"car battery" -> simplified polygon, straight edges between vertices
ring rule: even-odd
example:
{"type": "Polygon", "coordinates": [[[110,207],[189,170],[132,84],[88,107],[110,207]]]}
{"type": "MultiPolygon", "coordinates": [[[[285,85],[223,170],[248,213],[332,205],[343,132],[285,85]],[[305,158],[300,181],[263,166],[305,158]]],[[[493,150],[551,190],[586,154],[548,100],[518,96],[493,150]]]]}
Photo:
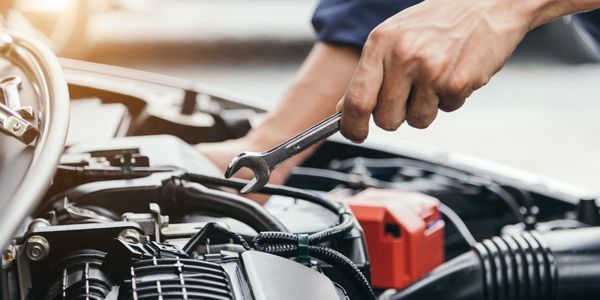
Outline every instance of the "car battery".
{"type": "Polygon", "coordinates": [[[439,208],[439,200],[420,193],[406,192],[384,189],[369,189],[355,195],[338,200],[348,204],[365,233],[368,252],[371,263],[371,278],[373,287],[385,289],[390,288],[401,289],[416,281],[444,262],[444,224],[439,208]]]}

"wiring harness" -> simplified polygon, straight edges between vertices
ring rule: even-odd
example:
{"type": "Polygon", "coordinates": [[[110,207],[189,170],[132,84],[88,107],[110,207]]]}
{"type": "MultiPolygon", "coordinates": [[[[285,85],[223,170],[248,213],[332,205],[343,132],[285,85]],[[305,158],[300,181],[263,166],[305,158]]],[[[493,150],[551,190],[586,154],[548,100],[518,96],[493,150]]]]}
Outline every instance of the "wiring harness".
{"type": "MultiPolygon", "coordinates": [[[[300,234],[278,231],[263,231],[250,240],[230,231],[216,223],[210,223],[194,235],[184,247],[184,251],[191,253],[213,233],[233,240],[248,250],[252,249],[288,258],[294,257],[301,263],[309,263],[311,257],[321,260],[346,273],[351,274],[350,279],[359,292],[362,299],[375,299],[374,294],[369,282],[365,276],[352,261],[339,252],[321,245],[322,243],[334,240],[349,233],[354,227],[354,222],[352,214],[348,212],[344,206],[334,203],[318,196],[299,189],[276,185],[267,185],[259,191],[264,194],[284,196],[307,201],[321,206],[339,216],[338,224],[325,230],[310,234],[300,234]]],[[[187,173],[177,178],[204,185],[216,187],[227,187],[239,190],[246,185],[247,181],[235,179],[225,179],[204,175],[187,173]]]]}

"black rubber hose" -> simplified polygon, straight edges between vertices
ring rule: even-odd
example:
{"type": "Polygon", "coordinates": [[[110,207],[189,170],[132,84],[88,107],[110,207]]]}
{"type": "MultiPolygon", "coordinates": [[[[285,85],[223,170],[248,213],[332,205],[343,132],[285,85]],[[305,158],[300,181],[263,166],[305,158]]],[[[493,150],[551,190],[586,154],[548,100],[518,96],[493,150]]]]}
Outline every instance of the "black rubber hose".
{"type": "Polygon", "coordinates": [[[394,300],[415,300],[436,299],[459,300],[492,300],[505,299],[536,300],[541,299],[568,300],[572,299],[583,300],[599,299],[600,287],[597,283],[600,276],[600,226],[579,229],[551,231],[542,233],[534,231],[492,238],[475,245],[472,250],[438,267],[425,277],[403,290],[387,298],[394,300]]]}
{"type": "MultiPolygon", "coordinates": [[[[268,184],[256,193],[284,196],[299,199],[319,205],[337,214],[346,211],[344,207],[315,195],[299,189],[284,186],[268,184]]],[[[205,185],[213,185],[232,188],[240,190],[250,181],[237,179],[227,179],[204,175],[190,173],[186,173],[179,177],[187,181],[199,183],[205,185]]]]}
{"type": "Polygon", "coordinates": [[[248,243],[242,236],[223,227],[215,222],[209,222],[199,231],[195,233],[185,245],[182,249],[185,252],[189,255],[195,250],[197,249],[200,244],[204,243],[208,239],[210,235],[215,234],[231,239],[241,245],[247,250],[252,249],[248,243]]]}
{"type": "MultiPolygon", "coordinates": [[[[259,192],[263,193],[291,197],[307,201],[323,207],[338,215],[340,219],[338,224],[330,228],[310,235],[308,240],[312,244],[316,244],[337,238],[346,234],[354,228],[354,222],[351,214],[346,211],[345,207],[310,193],[297,189],[283,186],[267,185],[259,192]]],[[[204,175],[187,173],[180,177],[181,179],[202,184],[215,185],[240,189],[246,185],[248,181],[233,179],[225,179],[204,175]]],[[[269,240],[269,236],[263,235],[264,240],[269,240]]]]}
{"type": "Polygon", "coordinates": [[[202,212],[213,213],[217,215],[225,215],[233,218],[245,223],[258,232],[267,231],[279,231],[288,232],[288,229],[276,218],[263,207],[255,202],[246,198],[223,191],[213,189],[197,184],[189,184],[176,178],[172,178],[172,180],[165,182],[165,193],[170,194],[172,200],[179,208],[183,207],[187,209],[201,210],[202,212]]]}

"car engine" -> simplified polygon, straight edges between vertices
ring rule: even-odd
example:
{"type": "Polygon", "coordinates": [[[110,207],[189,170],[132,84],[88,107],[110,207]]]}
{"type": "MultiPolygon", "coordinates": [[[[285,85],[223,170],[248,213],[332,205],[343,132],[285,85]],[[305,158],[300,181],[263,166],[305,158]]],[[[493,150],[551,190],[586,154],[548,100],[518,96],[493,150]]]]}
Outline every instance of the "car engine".
{"type": "Polygon", "coordinates": [[[448,155],[420,153],[373,144],[355,145],[334,137],[322,145],[281,185],[268,185],[258,192],[270,198],[263,206],[237,193],[247,181],[223,178],[221,171],[189,145],[204,142],[216,142],[243,136],[264,111],[235,94],[160,75],[71,60],[57,60],[49,51],[27,38],[0,34],[2,104],[0,144],[0,212],[2,259],[0,274],[0,299],[434,299],[597,299],[600,289],[600,211],[595,198],[563,184],[489,164],[481,164],[448,155]]]}

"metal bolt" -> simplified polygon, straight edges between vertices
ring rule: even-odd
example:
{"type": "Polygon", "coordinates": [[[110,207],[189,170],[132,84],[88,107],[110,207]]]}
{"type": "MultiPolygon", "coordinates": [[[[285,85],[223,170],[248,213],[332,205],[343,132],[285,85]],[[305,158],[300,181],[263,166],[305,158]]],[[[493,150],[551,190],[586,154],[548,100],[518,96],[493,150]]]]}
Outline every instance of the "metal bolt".
{"type": "Polygon", "coordinates": [[[43,259],[48,256],[50,250],[50,246],[48,240],[41,236],[35,235],[30,237],[27,241],[26,245],[25,252],[28,258],[34,261],[38,261],[43,259]]]}
{"type": "Polygon", "coordinates": [[[133,229],[124,229],[119,233],[119,237],[124,239],[130,242],[140,243],[141,241],[141,236],[139,232],[133,229]]]}
{"type": "Polygon", "coordinates": [[[12,262],[14,260],[15,256],[13,251],[9,249],[5,249],[4,253],[4,260],[8,262],[12,262]]]}
{"type": "Polygon", "coordinates": [[[13,125],[13,131],[19,131],[21,128],[21,124],[17,122],[16,121],[13,125]]]}

